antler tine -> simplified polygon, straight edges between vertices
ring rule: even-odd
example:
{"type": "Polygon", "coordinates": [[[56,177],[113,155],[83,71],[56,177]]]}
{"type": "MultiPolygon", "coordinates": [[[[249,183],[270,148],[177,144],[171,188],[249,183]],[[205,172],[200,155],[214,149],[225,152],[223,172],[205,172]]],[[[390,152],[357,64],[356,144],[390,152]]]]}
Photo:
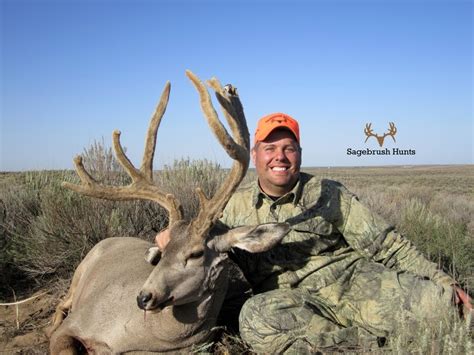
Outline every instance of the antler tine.
{"type": "Polygon", "coordinates": [[[367,137],[365,141],[366,143],[368,139],[368,138],[375,135],[373,133],[371,127],[371,125],[373,123],[367,123],[365,129],[364,128],[364,133],[365,133],[367,137]]]}
{"type": "Polygon", "coordinates": [[[166,209],[169,213],[169,225],[184,218],[182,208],[179,202],[173,195],[163,193],[153,182],[152,162],[155,148],[157,131],[162,117],[165,111],[169,96],[170,88],[169,82],[167,82],[156,111],[151,120],[146,137],[145,150],[141,168],[140,170],[136,169],[126,155],[120,142],[120,131],[113,131],[113,144],[115,153],[118,161],[132,179],[131,185],[123,186],[108,186],[98,183],[86,170],[83,164],[82,157],[78,155],[74,160],[75,168],[81,180],[81,185],[65,182],[62,183],[63,186],[79,193],[92,197],[113,200],[128,200],[139,199],[150,200],[156,202],[166,209]]]}
{"type": "Polygon", "coordinates": [[[216,97],[220,104],[225,117],[238,144],[244,146],[248,151],[250,146],[250,136],[242,133],[242,128],[246,131],[248,131],[247,123],[244,114],[242,105],[238,97],[237,91],[238,90],[228,83],[223,89],[217,78],[212,78],[206,82],[215,92],[216,97]],[[222,93],[223,93],[227,96],[223,97],[222,93]]]}
{"type": "MultiPolygon", "coordinates": [[[[91,185],[97,183],[95,179],[86,171],[84,166],[83,164],[83,160],[82,156],[79,155],[75,157],[73,161],[77,172],[82,182],[86,185],[91,185]]],[[[78,186],[67,182],[63,182],[62,185],[71,188],[70,186],[78,186]]]]}
{"type": "Polygon", "coordinates": [[[389,127],[391,133],[394,135],[395,133],[396,135],[397,129],[395,125],[394,122],[390,122],[389,125],[390,129],[389,127]]]}
{"type": "Polygon", "coordinates": [[[170,89],[171,86],[169,81],[167,81],[164,88],[159,102],[153,115],[148,128],[145,145],[144,153],[142,162],[140,170],[150,181],[153,181],[153,160],[156,146],[157,132],[163,116],[166,110],[169,99],[170,89]]]}
{"type": "Polygon", "coordinates": [[[213,197],[209,199],[205,196],[201,189],[196,189],[200,202],[200,209],[198,215],[192,222],[191,227],[192,231],[191,233],[194,238],[204,238],[211,227],[220,216],[227,203],[246,173],[249,163],[249,144],[250,140],[247,126],[241,103],[235,91],[230,90],[224,91],[217,79],[213,78],[208,83],[210,87],[214,89],[233,134],[235,139],[231,137],[219,119],[211,101],[208,91],[202,82],[191,71],[186,71],[186,74],[193,83],[199,93],[202,111],[211,129],[218,140],[230,157],[234,159],[234,163],[230,171],[225,180],[213,197]]]}
{"type": "Polygon", "coordinates": [[[397,129],[394,123],[395,122],[389,122],[389,132],[384,135],[384,137],[388,135],[390,135],[394,141],[395,142],[396,142],[395,135],[397,133],[397,129]]]}
{"type": "Polygon", "coordinates": [[[142,178],[142,174],[137,170],[128,158],[125,153],[120,141],[121,132],[119,130],[115,130],[112,137],[113,145],[114,149],[117,159],[122,166],[131,178],[133,182],[137,182],[142,178]]]}
{"type": "Polygon", "coordinates": [[[209,94],[205,86],[195,74],[188,70],[185,73],[194,85],[199,94],[201,107],[208,124],[215,136],[226,151],[228,155],[235,159],[239,158],[246,154],[245,149],[236,143],[227,131],[219,119],[217,113],[214,108],[209,94]]]}

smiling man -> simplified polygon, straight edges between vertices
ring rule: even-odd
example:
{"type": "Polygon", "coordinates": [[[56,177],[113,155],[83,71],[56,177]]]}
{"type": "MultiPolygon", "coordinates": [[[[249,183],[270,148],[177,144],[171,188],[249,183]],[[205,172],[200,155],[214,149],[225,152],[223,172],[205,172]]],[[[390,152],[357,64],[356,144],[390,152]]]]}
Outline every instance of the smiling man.
{"type": "MultiPolygon", "coordinates": [[[[472,318],[472,306],[468,295],[457,286],[456,281],[419,253],[417,249],[392,226],[359,202],[358,198],[338,182],[324,179],[300,172],[301,160],[300,132],[298,122],[287,114],[274,113],[262,118],[258,123],[251,154],[258,180],[240,189],[232,196],[220,220],[230,228],[273,222],[288,222],[292,228],[280,244],[266,252],[254,254],[239,250],[231,251],[231,257],[240,267],[256,295],[248,299],[243,306],[239,318],[240,335],[258,353],[313,353],[318,349],[333,349],[347,346],[378,347],[395,330],[402,313],[411,322],[431,321],[440,314],[454,310],[453,302],[462,310],[470,323],[472,318]]],[[[166,232],[158,235],[157,241],[159,248],[165,248],[168,236],[166,232]]]]}
{"type": "Polygon", "coordinates": [[[315,350],[340,346],[380,346],[397,326],[397,318],[403,310],[413,322],[430,320],[444,310],[451,311],[453,302],[466,306],[466,314],[471,314],[469,297],[456,285],[456,281],[419,253],[414,246],[381,218],[359,202],[358,198],[338,182],[318,178],[300,171],[302,151],[300,144],[300,132],[298,122],[287,114],[273,113],[259,120],[251,153],[258,177],[257,182],[241,189],[233,195],[225,210],[221,221],[230,227],[271,222],[289,222],[291,231],[278,246],[267,252],[255,254],[235,250],[232,257],[241,268],[257,295],[247,300],[240,313],[239,325],[242,338],[258,353],[314,353],[315,350]]]}
{"type": "Polygon", "coordinates": [[[291,190],[298,180],[300,172],[301,158],[301,148],[299,142],[299,128],[298,124],[294,119],[287,115],[282,113],[275,113],[264,117],[260,120],[255,135],[255,145],[252,151],[252,159],[257,171],[259,187],[270,197],[278,197],[282,196],[291,190]]]}

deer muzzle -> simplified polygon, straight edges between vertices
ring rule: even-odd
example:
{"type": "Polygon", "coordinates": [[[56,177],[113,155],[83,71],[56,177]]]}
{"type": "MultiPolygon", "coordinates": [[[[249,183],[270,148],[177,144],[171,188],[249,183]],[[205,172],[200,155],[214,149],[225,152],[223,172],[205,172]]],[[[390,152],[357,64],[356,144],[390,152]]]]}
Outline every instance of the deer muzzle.
{"type": "Polygon", "coordinates": [[[137,297],[137,304],[140,309],[148,311],[153,310],[157,310],[157,311],[161,310],[166,307],[173,304],[174,298],[171,296],[161,302],[155,297],[153,295],[151,292],[141,291],[137,297]]]}

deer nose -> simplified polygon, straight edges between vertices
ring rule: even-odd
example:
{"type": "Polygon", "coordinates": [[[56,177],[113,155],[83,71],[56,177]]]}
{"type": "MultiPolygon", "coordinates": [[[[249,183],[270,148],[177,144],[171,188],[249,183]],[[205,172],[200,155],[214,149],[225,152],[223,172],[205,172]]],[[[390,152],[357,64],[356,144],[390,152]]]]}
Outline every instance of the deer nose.
{"type": "Polygon", "coordinates": [[[139,308],[145,310],[148,302],[152,299],[152,293],[148,292],[144,292],[142,291],[137,297],[137,303],[139,308]]]}

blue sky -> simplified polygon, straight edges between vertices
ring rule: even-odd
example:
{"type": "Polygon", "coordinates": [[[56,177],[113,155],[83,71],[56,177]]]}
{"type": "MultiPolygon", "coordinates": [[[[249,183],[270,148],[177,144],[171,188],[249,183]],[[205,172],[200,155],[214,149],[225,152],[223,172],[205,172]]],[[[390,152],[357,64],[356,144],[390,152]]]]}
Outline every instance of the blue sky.
{"type": "Polygon", "coordinates": [[[183,72],[189,68],[204,80],[216,75],[223,84],[231,83],[238,88],[250,129],[254,130],[258,118],[272,112],[286,112],[300,121],[304,166],[341,166],[415,164],[473,164],[473,1],[394,1],[168,1],[93,1],[1,0],[1,119],[0,171],[73,168],[72,158],[95,140],[104,139],[109,145],[113,129],[122,130],[122,141],[132,161],[139,165],[147,125],[165,82],[170,79],[172,86],[170,101],[159,132],[155,165],[156,169],[181,157],[208,158],[229,167],[231,161],[215,141],[201,114],[196,93],[183,72]],[[384,147],[415,150],[417,154],[409,156],[347,156],[347,149],[379,149],[374,138],[365,143],[364,126],[371,121],[375,133],[383,133],[393,121],[397,127],[396,143],[387,136],[384,147]]]}

